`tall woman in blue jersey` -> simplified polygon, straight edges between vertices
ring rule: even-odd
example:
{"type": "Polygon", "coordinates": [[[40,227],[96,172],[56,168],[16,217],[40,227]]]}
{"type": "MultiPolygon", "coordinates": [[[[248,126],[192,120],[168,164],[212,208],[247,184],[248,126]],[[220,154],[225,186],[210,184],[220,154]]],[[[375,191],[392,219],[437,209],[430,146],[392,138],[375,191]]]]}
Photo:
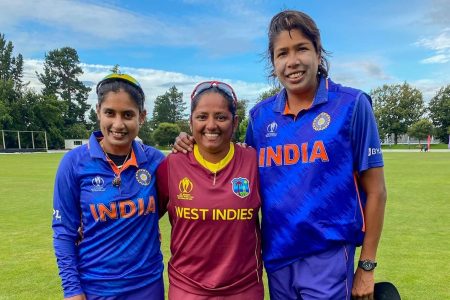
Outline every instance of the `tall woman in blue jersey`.
{"type": "Polygon", "coordinates": [[[162,277],[163,264],[158,231],[158,215],[156,202],[155,173],[157,167],[164,157],[160,151],[135,141],[140,125],[145,121],[144,94],[138,82],[131,76],[124,74],[110,74],[97,84],[98,97],[97,114],[101,131],[92,134],[87,145],[80,146],[66,154],[61,161],[56,177],[54,192],[54,210],[52,227],[54,232],[54,247],[63,287],[65,299],[123,300],[130,299],[164,299],[164,287],[162,277]]]}
{"type": "MultiPolygon", "coordinates": [[[[361,91],[336,84],[328,78],[328,64],[317,26],[309,16],[299,11],[284,11],[271,18],[268,35],[269,39],[268,56],[272,68],[271,73],[284,87],[278,94],[259,103],[250,111],[246,143],[257,149],[260,177],[260,184],[263,202],[262,209],[263,257],[268,276],[271,299],[349,299],[373,299],[376,253],[382,229],[386,197],[382,157],[377,127],[368,96],[361,91]],[[356,246],[362,245],[358,266],[355,273],[353,261],[356,246]]],[[[191,138],[179,136],[175,150],[190,148],[191,138]]]]}
{"type": "Polygon", "coordinates": [[[361,91],[336,84],[329,79],[326,52],[322,46],[319,29],[309,16],[299,11],[284,11],[271,18],[268,35],[269,39],[268,55],[272,68],[272,73],[284,88],[280,93],[261,102],[252,109],[246,139],[247,143],[256,148],[259,154],[260,177],[263,196],[263,253],[268,274],[271,299],[348,299],[352,296],[357,299],[373,299],[375,261],[378,244],[382,229],[386,197],[382,158],[377,127],[368,96],[361,91]],[[353,260],[355,247],[362,244],[358,267],[354,273],[353,260]]]}

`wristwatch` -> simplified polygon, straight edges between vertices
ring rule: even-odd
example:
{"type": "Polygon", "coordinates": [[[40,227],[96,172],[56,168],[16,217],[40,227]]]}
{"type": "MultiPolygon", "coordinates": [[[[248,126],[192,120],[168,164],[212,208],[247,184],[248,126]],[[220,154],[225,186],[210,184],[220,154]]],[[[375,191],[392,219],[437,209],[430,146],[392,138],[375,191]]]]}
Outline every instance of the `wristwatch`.
{"type": "Polygon", "coordinates": [[[374,261],[368,260],[363,260],[358,262],[358,267],[366,271],[370,271],[374,270],[377,265],[378,264],[374,261]]]}

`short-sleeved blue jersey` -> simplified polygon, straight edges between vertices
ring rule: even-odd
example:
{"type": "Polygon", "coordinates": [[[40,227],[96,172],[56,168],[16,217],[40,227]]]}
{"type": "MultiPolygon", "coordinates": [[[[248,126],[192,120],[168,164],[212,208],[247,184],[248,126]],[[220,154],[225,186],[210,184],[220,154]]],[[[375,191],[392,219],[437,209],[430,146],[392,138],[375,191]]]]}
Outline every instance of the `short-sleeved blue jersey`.
{"type": "Polygon", "coordinates": [[[100,132],[96,132],[90,136],[89,143],[68,152],[61,161],[56,177],[54,193],[54,209],[52,226],[54,231],[54,246],[63,286],[65,297],[69,297],[83,292],[94,295],[111,296],[141,288],[161,278],[163,267],[159,236],[155,178],[156,169],[165,156],[161,152],[153,148],[133,141],[132,146],[131,164],[121,172],[121,183],[119,187],[113,186],[114,173],[98,141],[102,137],[100,132]],[[78,231],[81,226],[83,237],[80,242],[78,231]]]}
{"type": "Polygon", "coordinates": [[[361,91],[335,84],[329,79],[321,78],[318,89],[311,107],[302,111],[296,116],[285,114],[286,100],[286,93],[284,89],[278,94],[259,103],[250,111],[250,118],[245,143],[257,149],[260,175],[260,185],[263,203],[262,210],[263,255],[266,269],[271,272],[289,264],[298,259],[323,251],[336,244],[344,242],[358,245],[362,243],[364,228],[363,210],[366,198],[358,183],[358,177],[360,173],[370,168],[383,166],[383,162],[376,122],[372,110],[369,97],[361,91]]]}

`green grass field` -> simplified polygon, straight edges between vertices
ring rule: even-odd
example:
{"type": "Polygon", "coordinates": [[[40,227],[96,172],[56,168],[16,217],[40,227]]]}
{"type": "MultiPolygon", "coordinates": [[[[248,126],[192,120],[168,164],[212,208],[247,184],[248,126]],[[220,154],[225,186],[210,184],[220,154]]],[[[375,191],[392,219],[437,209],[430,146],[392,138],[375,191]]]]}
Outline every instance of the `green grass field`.
{"type": "MultiPolygon", "coordinates": [[[[450,262],[450,153],[423,153],[419,152],[407,153],[392,153],[384,153],[386,178],[388,190],[388,199],[384,230],[378,254],[379,267],[376,272],[376,281],[390,281],[395,283],[404,299],[450,299],[450,262]]],[[[2,168],[0,179],[0,299],[63,299],[52,246],[51,230],[53,181],[56,169],[62,154],[18,154],[16,155],[0,155],[0,164],[2,168]]],[[[167,262],[170,231],[168,221],[165,217],[160,224],[163,237],[163,253],[167,262]]]]}

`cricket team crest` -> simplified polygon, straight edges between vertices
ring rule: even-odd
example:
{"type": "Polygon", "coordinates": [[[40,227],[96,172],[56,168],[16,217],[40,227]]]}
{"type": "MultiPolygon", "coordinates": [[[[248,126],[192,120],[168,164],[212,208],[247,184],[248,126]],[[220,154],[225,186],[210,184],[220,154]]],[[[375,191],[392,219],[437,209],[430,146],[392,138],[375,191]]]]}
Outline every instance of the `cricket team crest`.
{"type": "Polygon", "coordinates": [[[138,169],[136,173],[136,180],[137,180],[139,184],[146,186],[150,184],[151,179],[151,175],[147,170],[143,169],[138,169]]]}
{"type": "Polygon", "coordinates": [[[233,191],[238,197],[243,198],[247,197],[250,193],[249,180],[245,178],[240,177],[238,178],[234,178],[231,182],[233,191]]]}
{"type": "Polygon", "coordinates": [[[312,125],[315,131],[318,131],[326,129],[329,126],[331,119],[330,115],[324,112],[322,112],[313,120],[313,124],[312,125]]]}

